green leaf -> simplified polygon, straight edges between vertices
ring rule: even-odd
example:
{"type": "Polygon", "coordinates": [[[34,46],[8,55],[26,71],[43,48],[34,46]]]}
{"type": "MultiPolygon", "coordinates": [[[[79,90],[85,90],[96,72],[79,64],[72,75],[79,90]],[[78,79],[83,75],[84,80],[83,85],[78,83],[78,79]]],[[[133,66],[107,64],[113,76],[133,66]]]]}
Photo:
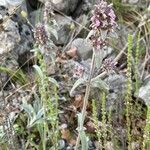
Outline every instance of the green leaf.
{"type": "Polygon", "coordinates": [[[74,84],[70,92],[70,95],[73,95],[74,90],[80,85],[84,83],[84,82],[87,80],[83,78],[79,78],[74,84]]]}
{"type": "Polygon", "coordinates": [[[99,88],[101,90],[108,91],[109,90],[109,86],[107,85],[105,81],[104,81],[99,78],[93,78],[91,82],[91,86],[94,87],[99,88]]]}
{"type": "Polygon", "coordinates": [[[44,121],[44,117],[43,119],[44,112],[44,108],[43,108],[41,109],[40,109],[38,113],[34,116],[33,117],[29,124],[28,123],[28,128],[29,128],[35,125],[36,124],[45,122],[44,121]]]}
{"type": "Polygon", "coordinates": [[[33,67],[34,67],[41,79],[43,79],[44,75],[43,77],[43,73],[41,69],[38,65],[34,65],[33,67]]]}
{"type": "Polygon", "coordinates": [[[54,39],[58,40],[58,35],[56,30],[50,26],[47,27],[47,28],[50,33],[52,33],[52,35],[56,38],[54,39]]]}
{"type": "Polygon", "coordinates": [[[52,83],[56,85],[58,88],[59,86],[59,85],[57,81],[53,78],[52,77],[48,77],[48,80],[52,83]]]}
{"type": "Polygon", "coordinates": [[[26,100],[25,101],[24,97],[22,101],[23,103],[21,106],[26,113],[27,113],[30,120],[32,120],[32,119],[36,114],[31,104],[28,104],[26,100]]]}
{"type": "Polygon", "coordinates": [[[81,140],[82,150],[88,150],[88,138],[85,133],[83,125],[83,118],[81,117],[83,117],[81,113],[80,113],[76,116],[78,116],[78,129],[79,135],[81,140]]]}
{"type": "Polygon", "coordinates": [[[82,150],[88,150],[88,138],[85,133],[85,131],[81,131],[80,134],[81,143],[82,147],[82,150]]]}
{"type": "Polygon", "coordinates": [[[96,68],[100,68],[102,64],[103,56],[103,51],[101,50],[96,50],[94,51],[95,55],[95,64],[96,68]]]}

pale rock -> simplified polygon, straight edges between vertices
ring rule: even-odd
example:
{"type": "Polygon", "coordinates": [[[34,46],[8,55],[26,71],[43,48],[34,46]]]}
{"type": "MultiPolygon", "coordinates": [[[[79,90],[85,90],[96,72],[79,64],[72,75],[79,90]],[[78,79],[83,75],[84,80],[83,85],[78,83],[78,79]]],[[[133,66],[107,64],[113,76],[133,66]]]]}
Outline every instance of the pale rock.
{"type": "Polygon", "coordinates": [[[70,34],[71,29],[70,26],[72,22],[72,18],[70,17],[65,17],[61,15],[55,15],[55,19],[58,26],[56,30],[57,32],[58,38],[56,41],[55,37],[52,36],[52,41],[53,39],[54,44],[59,45],[64,45],[68,43],[68,39],[69,40],[71,35],[70,34]]]}
{"type": "Polygon", "coordinates": [[[20,37],[18,29],[18,24],[9,19],[10,20],[8,20],[3,24],[4,28],[4,31],[1,31],[0,38],[0,55],[5,54],[3,53],[7,53],[13,50],[17,45],[20,41],[21,38],[20,37]]]}
{"type": "Polygon", "coordinates": [[[150,80],[148,81],[146,81],[142,87],[140,87],[138,94],[138,98],[142,99],[148,107],[149,105],[150,107],[150,80]]]}
{"type": "Polygon", "coordinates": [[[92,58],[92,52],[93,54],[92,50],[92,46],[90,40],[87,40],[82,38],[78,38],[74,40],[71,45],[71,48],[76,48],[77,52],[77,54],[78,58],[82,60],[86,60],[90,58],[92,58]]]}

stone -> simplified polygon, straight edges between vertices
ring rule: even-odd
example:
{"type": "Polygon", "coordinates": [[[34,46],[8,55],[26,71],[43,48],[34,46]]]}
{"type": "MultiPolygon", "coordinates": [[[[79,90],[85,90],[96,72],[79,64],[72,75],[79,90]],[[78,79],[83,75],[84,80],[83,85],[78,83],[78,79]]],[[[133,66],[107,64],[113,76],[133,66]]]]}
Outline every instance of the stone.
{"type": "MultiPolygon", "coordinates": [[[[12,51],[10,53],[6,53],[6,54],[2,56],[0,54],[0,65],[1,67],[5,67],[7,69],[11,69],[13,71],[17,70],[19,65],[17,61],[18,57],[18,55],[12,51]]],[[[8,81],[9,77],[6,73],[5,71],[0,71],[0,89],[6,84],[7,86],[6,82],[8,81]]]]}
{"type": "Polygon", "coordinates": [[[78,38],[74,40],[71,45],[71,48],[76,48],[78,58],[82,60],[86,60],[90,58],[92,58],[92,52],[93,54],[92,50],[92,46],[89,40],[87,40],[82,38],[78,38]]]}
{"type": "MultiPolygon", "coordinates": [[[[92,57],[93,52],[93,48],[91,43],[90,40],[81,38],[78,38],[74,40],[71,44],[71,49],[77,48],[76,49],[77,56],[79,60],[84,60],[91,59],[92,57]]],[[[111,55],[111,54],[113,51],[114,50],[110,47],[106,47],[106,46],[101,50],[99,51],[102,51],[102,56],[103,54],[102,58],[106,58],[107,56],[111,55]]]]}
{"type": "Polygon", "coordinates": [[[33,39],[33,35],[31,30],[28,25],[24,24],[23,23],[20,27],[20,33],[19,31],[21,39],[16,49],[15,50],[19,56],[20,55],[21,55],[25,53],[26,52],[28,52],[32,49],[34,40],[33,39]]]}
{"type": "MultiPolygon", "coordinates": [[[[52,4],[56,10],[57,10],[68,15],[69,15],[74,12],[78,4],[79,1],[80,3],[80,0],[51,0],[52,4]]],[[[38,0],[43,3],[44,2],[46,1],[43,0],[38,0]]]]}
{"type": "Polygon", "coordinates": [[[137,4],[139,0],[129,0],[129,3],[132,4],[137,4]]]}
{"type": "Polygon", "coordinates": [[[24,0],[0,0],[0,5],[3,6],[7,7],[16,6],[20,5],[23,1],[24,0]]]}
{"type": "Polygon", "coordinates": [[[109,75],[104,81],[108,84],[109,88],[109,92],[107,96],[107,100],[106,105],[107,110],[109,110],[110,107],[112,107],[112,111],[117,113],[118,112],[123,111],[124,99],[125,94],[126,90],[125,91],[126,87],[126,81],[127,81],[125,77],[123,75],[113,74],[111,75],[109,75]]]}
{"type": "Polygon", "coordinates": [[[0,39],[0,55],[4,55],[2,54],[7,53],[13,50],[19,43],[21,39],[18,28],[18,24],[10,19],[8,20],[7,21],[3,23],[4,30],[2,32],[1,30],[0,39]]]}
{"type": "Polygon", "coordinates": [[[55,15],[55,19],[58,26],[56,30],[58,35],[58,40],[55,39],[55,37],[52,37],[52,39],[54,43],[54,44],[59,45],[64,45],[68,43],[68,39],[69,40],[71,35],[70,34],[71,29],[70,26],[72,22],[72,18],[70,17],[65,17],[61,15],[57,15],[59,14],[55,15]]]}
{"type": "Polygon", "coordinates": [[[144,83],[140,88],[138,94],[138,98],[142,99],[148,107],[150,104],[150,79],[147,79],[145,83],[144,81],[144,83]]]}

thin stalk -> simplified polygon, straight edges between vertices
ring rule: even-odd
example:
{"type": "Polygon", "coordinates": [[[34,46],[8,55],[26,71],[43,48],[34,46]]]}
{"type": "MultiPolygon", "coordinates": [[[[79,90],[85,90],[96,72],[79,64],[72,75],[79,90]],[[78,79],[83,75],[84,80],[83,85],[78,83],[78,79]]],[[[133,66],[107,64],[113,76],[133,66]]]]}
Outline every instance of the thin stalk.
{"type": "MultiPolygon", "coordinates": [[[[85,94],[84,99],[83,105],[81,113],[82,117],[82,123],[80,127],[81,131],[85,130],[84,129],[84,125],[83,127],[84,123],[84,122],[86,114],[86,110],[88,102],[88,100],[90,92],[92,77],[94,72],[95,64],[94,66],[95,62],[95,51],[94,53],[95,49],[93,47],[93,52],[91,65],[89,77],[87,82],[85,94]]],[[[75,150],[78,150],[79,145],[80,141],[80,133],[78,133],[77,142],[76,143],[75,150]]]]}

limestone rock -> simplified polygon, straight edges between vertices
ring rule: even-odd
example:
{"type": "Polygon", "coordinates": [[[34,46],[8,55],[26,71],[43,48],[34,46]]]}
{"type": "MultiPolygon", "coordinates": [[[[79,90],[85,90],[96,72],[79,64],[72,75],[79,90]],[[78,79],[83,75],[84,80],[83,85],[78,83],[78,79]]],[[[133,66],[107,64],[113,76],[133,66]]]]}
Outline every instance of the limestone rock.
{"type": "Polygon", "coordinates": [[[113,74],[114,75],[109,75],[105,80],[107,84],[108,84],[110,89],[107,97],[107,108],[108,110],[111,106],[112,108],[112,110],[116,112],[116,113],[122,111],[123,111],[124,98],[125,94],[126,79],[123,75],[113,74]]]}
{"type": "Polygon", "coordinates": [[[140,87],[138,94],[138,98],[142,99],[148,107],[150,104],[150,79],[147,81],[146,81],[142,87],[140,87]]]}
{"type": "Polygon", "coordinates": [[[86,60],[92,57],[92,46],[89,40],[84,39],[80,38],[78,38],[74,40],[71,45],[71,48],[76,48],[77,52],[77,57],[78,55],[79,59],[86,60]]]}
{"type": "Polygon", "coordinates": [[[67,43],[70,38],[70,33],[71,29],[70,26],[72,21],[71,20],[71,16],[70,19],[65,17],[61,15],[55,15],[55,19],[58,25],[58,26],[57,30],[56,28],[58,36],[58,40],[57,40],[53,37],[54,44],[58,45],[62,45],[67,44],[67,43]]]}
{"type": "MultiPolygon", "coordinates": [[[[51,0],[52,3],[55,8],[61,12],[65,13],[65,14],[69,15],[69,14],[74,12],[76,8],[78,3],[80,0],[51,0]]],[[[44,2],[46,1],[44,0],[38,0],[43,3],[44,2]]],[[[50,0],[46,0],[48,1],[50,0]]]]}
{"type": "Polygon", "coordinates": [[[18,24],[15,22],[14,22],[10,19],[8,20],[3,24],[4,28],[4,29],[5,30],[1,31],[0,38],[0,55],[5,54],[3,53],[7,53],[13,50],[17,45],[20,41],[21,39],[18,28],[18,24]]]}

